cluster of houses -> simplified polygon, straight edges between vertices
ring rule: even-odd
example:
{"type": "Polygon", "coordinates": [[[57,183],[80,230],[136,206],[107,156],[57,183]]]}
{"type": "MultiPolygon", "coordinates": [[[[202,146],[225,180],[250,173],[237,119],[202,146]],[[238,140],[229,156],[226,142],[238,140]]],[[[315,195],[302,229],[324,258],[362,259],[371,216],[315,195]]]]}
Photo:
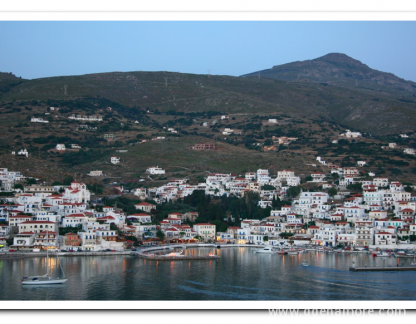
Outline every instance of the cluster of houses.
{"type": "MultiPolygon", "coordinates": [[[[219,196],[219,197],[224,195],[229,196],[243,197],[245,192],[251,191],[258,192],[261,198],[258,205],[264,208],[271,205],[274,196],[283,197],[287,189],[291,186],[296,186],[300,184],[301,180],[292,170],[283,170],[278,172],[277,177],[270,176],[268,169],[260,169],[255,172],[246,172],[244,177],[229,173],[214,173],[210,174],[206,177],[205,182],[198,183],[197,185],[191,185],[187,183],[187,179],[181,179],[171,180],[163,186],[148,188],[140,188],[134,189],[132,193],[142,199],[151,199],[158,203],[179,199],[192,194],[194,190],[204,190],[206,195],[219,196]],[[274,189],[261,189],[266,185],[271,185],[274,189]]],[[[158,167],[146,169],[151,174],[157,174],[158,167]]]]}
{"type": "MultiPolygon", "coordinates": [[[[359,178],[360,172],[355,168],[332,168],[330,173],[339,173],[338,193],[331,196],[324,189],[336,186],[326,181],[327,174],[320,172],[311,173],[312,181],[322,185],[323,190],[319,192],[302,191],[290,204],[277,209],[273,208],[273,201],[287,199],[287,191],[290,187],[299,185],[301,179],[291,170],[279,170],[276,176],[272,176],[267,169],[260,169],[255,172],[246,172],[244,177],[231,174],[217,173],[209,174],[204,182],[190,186],[185,179],[171,180],[163,186],[152,188],[137,188],[133,193],[142,200],[154,200],[155,204],[144,201],[135,205],[137,212],[130,215],[115,207],[91,208],[89,204],[91,195],[84,183],[75,181],[69,186],[45,186],[37,185],[25,186],[23,191],[15,193],[13,197],[5,197],[6,204],[0,205],[0,220],[8,225],[0,225],[0,245],[12,236],[11,249],[28,250],[45,247],[68,250],[77,248],[87,251],[122,250],[135,242],[125,238],[134,236],[145,244],[154,244],[161,232],[167,242],[195,242],[199,240],[237,243],[242,244],[251,243],[276,245],[289,242],[296,245],[316,245],[335,246],[341,244],[353,246],[392,245],[410,242],[412,235],[416,235],[415,213],[416,209],[416,196],[406,190],[402,183],[381,177],[359,178]],[[258,205],[262,208],[270,207],[270,216],[263,219],[243,219],[240,226],[231,226],[224,232],[216,232],[216,226],[208,223],[187,225],[198,218],[198,212],[170,213],[158,224],[154,220],[156,204],[182,198],[192,194],[194,190],[204,190],[206,195],[243,197],[250,191],[259,193],[258,205]],[[344,186],[352,183],[361,183],[362,193],[349,193],[344,186]],[[59,235],[60,230],[70,227],[71,231],[63,235],[59,235]]],[[[0,168],[2,190],[12,190],[13,184],[27,180],[21,173],[0,168]]]]}
{"type": "MultiPolygon", "coordinates": [[[[293,200],[292,205],[283,207],[279,210],[271,210],[270,216],[262,220],[243,220],[240,227],[231,227],[224,233],[216,233],[216,240],[238,243],[261,243],[276,244],[282,241],[283,233],[290,233],[295,244],[310,244],[332,246],[342,244],[358,246],[379,245],[389,245],[409,242],[409,237],[416,234],[415,216],[416,204],[416,196],[406,190],[401,182],[391,182],[385,177],[374,177],[370,180],[361,180],[359,170],[353,166],[343,168],[332,166],[331,173],[337,173],[339,177],[339,186],[326,181],[327,174],[320,172],[311,173],[311,182],[320,183],[325,190],[333,187],[345,189],[331,198],[327,192],[301,192],[299,196],[293,200]],[[362,193],[352,194],[346,190],[346,185],[355,183],[362,183],[362,193]]],[[[271,177],[268,170],[259,169],[255,172],[247,172],[243,178],[236,175],[216,173],[207,175],[205,182],[190,186],[186,180],[171,180],[165,185],[155,188],[138,188],[133,192],[142,199],[151,199],[159,203],[185,197],[195,190],[204,190],[206,195],[243,197],[246,192],[253,191],[259,193],[260,199],[257,204],[263,208],[272,207],[273,198],[285,199],[287,188],[301,184],[299,179],[292,170],[279,170],[276,177],[271,177]]]]}
{"type": "MultiPolygon", "coordinates": [[[[156,205],[145,202],[136,204],[137,213],[128,215],[117,208],[106,206],[102,208],[90,208],[91,195],[85,183],[75,181],[69,186],[51,186],[35,185],[25,186],[23,191],[16,192],[13,197],[4,197],[5,204],[0,205],[0,245],[5,245],[7,240],[13,239],[8,249],[23,251],[48,248],[54,250],[80,250],[84,251],[123,250],[135,242],[125,238],[129,236],[134,236],[145,244],[154,244],[159,230],[164,234],[166,241],[196,242],[196,240],[210,241],[215,239],[216,226],[211,224],[196,224],[192,228],[186,224],[186,220],[195,221],[198,216],[198,212],[176,213],[171,213],[157,226],[152,218],[152,210],[156,209],[156,205]],[[68,232],[59,236],[60,232],[68,232]]],[[[2,168],[0,174],[2,181],[2,190],[11,189],[13,184],[27,180],[21,173],[2,168]]]]}

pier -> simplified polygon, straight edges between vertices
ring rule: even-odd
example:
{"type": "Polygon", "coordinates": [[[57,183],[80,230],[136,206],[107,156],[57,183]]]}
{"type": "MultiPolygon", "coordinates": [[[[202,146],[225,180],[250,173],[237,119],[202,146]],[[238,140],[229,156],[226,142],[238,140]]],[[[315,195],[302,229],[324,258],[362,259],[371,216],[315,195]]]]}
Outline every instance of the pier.
{"type": "Polygon", "coordinates": [[[359,272],[366,271],[416,271],[416,266],[391,266],[389,267],[349,267],[349,271],[359,272]]]}
{"type": "Polygon", "coordinates": [[[174,261],[195,260],[215,260],[220,259],[220,256],[214,255],[194,256],[186,256],[188,255],[178,256],[158,255],[151,255],[141,254],[141,253],[136,256],[145,259],[147,259],[161,261],[174,261]]]}

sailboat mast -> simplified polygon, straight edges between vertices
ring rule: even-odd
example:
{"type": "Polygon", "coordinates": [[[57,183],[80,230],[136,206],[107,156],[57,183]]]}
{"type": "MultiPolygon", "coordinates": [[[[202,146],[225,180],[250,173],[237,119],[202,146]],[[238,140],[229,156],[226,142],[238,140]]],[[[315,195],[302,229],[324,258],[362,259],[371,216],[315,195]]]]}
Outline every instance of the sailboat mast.
{"type": "Polygon", "coordinates": [[[47,257],[47,276],[49,279],[49,266],[48,251],[48,231],[46,231],[46,237],[47,241],[46,241],[47,257]]]}

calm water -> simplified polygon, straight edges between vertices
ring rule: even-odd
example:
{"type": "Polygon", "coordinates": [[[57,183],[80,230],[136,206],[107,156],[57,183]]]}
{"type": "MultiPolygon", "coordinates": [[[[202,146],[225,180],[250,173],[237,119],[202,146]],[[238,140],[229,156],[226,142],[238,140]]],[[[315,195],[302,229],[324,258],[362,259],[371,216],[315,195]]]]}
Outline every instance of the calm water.
{"type": "MultiPolygon", "coordinates": [[[[327,254],[311,252],[297,256],[257,254],[253,253],[253,248],[230,248],[217,249],[209,248],[188,249],[185,253],[202,255],[211,252],[221,255],[220,261],[150,261],[128,256],[86,257],[61,257],[60,261],[68,281],[65,285],[29,287],[21,285],[21,277],[45,273],[45,258],[0,261],[0,300],[412,300],[416,299],[416,272],[377,272],[359,273],[347,271],[354,260],[357,265],[396,265],[396,258],[373,258],[369,255],[357,254],[327,254]],[[308,260],[309,267],[301,267],[302,260],[308,260]]],[[[55,258],[49,258],[52,276],[61,275],[61,271],[55,258]]],[[[409,264],[413,259],[402,259],[404,264],[409,264]]]]}

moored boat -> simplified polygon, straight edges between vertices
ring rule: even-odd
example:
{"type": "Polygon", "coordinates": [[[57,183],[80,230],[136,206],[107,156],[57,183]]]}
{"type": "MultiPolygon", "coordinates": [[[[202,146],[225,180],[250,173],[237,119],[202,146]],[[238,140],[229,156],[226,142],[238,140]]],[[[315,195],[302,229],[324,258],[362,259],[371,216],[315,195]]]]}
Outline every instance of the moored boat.
{"type": "Polygon", "coordinates": [[[270,254],[274,253],[274,252],[271,247],[265,246],[267,247],[265,247],[262,249],[255,250],[255,253],[265,253],[270,254]]]}
{"type": "MultiPolygon", "coordinates": [[[[65,283],[68,279],[62,278],[53,278],[49,277],[49,263],[48,246],[46,246],[46,269],[47,271],[45,275],[37,276],[23,277],[22,280],[22,285],[50,285],[61,284],[65,283]]],[[[46,231],[46,235],[48,238],[48,231],[46,231]]],[[[61,265],[60,265],[62,272],[63,272],[61,265]]]]}
{"type": "Polygon", "coordinates": [[[389,257],[392,255],[388,252],[382,251],[380,252],[373,252],[372,255],[374,257],[389,257]]]}

